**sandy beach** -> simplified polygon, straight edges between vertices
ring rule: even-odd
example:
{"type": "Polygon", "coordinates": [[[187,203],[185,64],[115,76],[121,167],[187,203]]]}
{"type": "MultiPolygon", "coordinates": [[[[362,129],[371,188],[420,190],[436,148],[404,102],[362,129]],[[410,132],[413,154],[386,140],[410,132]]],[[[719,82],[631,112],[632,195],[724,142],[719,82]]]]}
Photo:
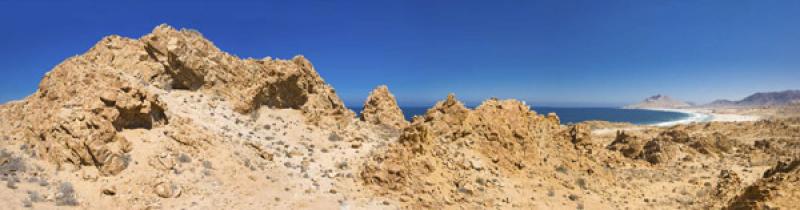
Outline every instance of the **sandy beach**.
{"type": "Polygon", "coordinates": [[[738,114],[724,113],[726,114],[719,113],[715,113],[713,109],[697,109],[693,108],[677,109],[653,108],[648,108],[647,110],[665,111],[672,112],[677,112],[684,113],[689,115],[689,117],[682,119],[678,120],[659,123],[654,124],[654,126],[671,126],[681,124],[685,124],[699,122],[735,122],[756,121],[763,118],[757,115],[738,114]]]}

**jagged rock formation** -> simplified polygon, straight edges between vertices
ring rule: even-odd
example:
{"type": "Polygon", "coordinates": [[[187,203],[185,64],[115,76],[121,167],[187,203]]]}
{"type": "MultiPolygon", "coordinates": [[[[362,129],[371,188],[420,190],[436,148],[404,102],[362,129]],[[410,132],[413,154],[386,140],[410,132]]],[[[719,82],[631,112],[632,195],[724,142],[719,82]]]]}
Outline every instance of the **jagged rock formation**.
{"type": "Polygon", "coordinates": [[[399,129],[405,128],[408,125],[408,121],[406,121],[402,111],[399,107],[395,98],[389,91],[387,86],[381,85],[374,89],[369,95],[365,102],[360,115],[361,120],[375,124],[388,126],[399,129]]]}
{"type": "Polygon", "coordinates": [[[646,98],[642,102],[625,106],[624,108],[632,109],[655,108],[682,108],[691,106],[688,103],[674,99],[668,96],[659,94],[646,98]]]}
{"type": "Polygon", "coordinates": [[[240,59],[221,51],[197,32],[186,30],[177,31],[166,25],[158,27],[150,34],[139,39],[138,54],[144,52],[149,57],[138,58],[156,62],[162,66],[156,69],[159,75],[144,75],[140,79],[153,83],[162,88],[170,88],[208,91],[217,93],[231,101],[238,112],[245,113],[263,105],[274,108],[302,109],[312,123],[335,123],[346,121],[354,116],[343,104],[331,86],[324,82],[308,60],[299,55],[290,60],[275,60],[268,58],[259,60],[251,59],[240,59]],[[332,122],[325,118],[333,118],[332,122]]]}
{"type": "Polygon", "coordinates": [[[544,116],[538,115],[519,101],[490,99],[484,102],[474,110],[469,110],[451,94],[443,101],[439,102],[427,112],[424,117],[416,117],[394,145],[386,151],[376,155],[374,159],[380,161],[367,163],[361,175],[366,184],[379,186],[378,193],[397,195],[406,200],[414,200],[421,207],[431,208],[451,205],[455,202],[478,202],[477,206],[490,206],[502,199],[492,197],[501,190],[493,177],[502,174],[520,173],[537,164],[545,153],[542,142],[551,140],[557,135],[559,126],[544,116]]]}
{"type": "Polygon", "coordinates": [[[738,147],[735,143],[728,139],[726,135],[720,133],[702,134],[691,136],[687,128],[683,126],[676,126],[662,132],[655,137],[649,140],[622,132],[617,132],[616,138],[608,147],[608,149],[621,152],[624,156],[629,158],[646,160],[652,164],[658,164],[671,162],[685,157],[700,154],[715,156],[733,152],[738,147]]]}
{"type": "Polygon", "coordinates": [[[355,115],[345,107],[332,88],[322,80],[308,60],[299,55],[291,60],[255,59],[241,59],[221,51],[199,33],[191,30],[176,30],[166,25],[159,25],[153,32],[138,39],[110,36],[104,38],[83,55],[72,57],[58,65],[44,77],[37,92],[23,101],[6,106],[6,112],[14,112],[3,117],[19,124],[18,129],[9,132],[23,132],[26,139],[36,149],[39,156],[58,164],[68,163],[75,166],[96,166],[104,174],[113,175],[125,168],[127,163],[123,155],[130,150],[126,139],[115,134],[122,129],[137,128],[148,129],[170,123],[171,117],[165,115],[165,104],[158,98],[160,93],[174,89],[206,92],[229,101],[239,113],[248,113],[261,106],[302,110],[310,124],[329,125],[348,122],[355,115]]]}

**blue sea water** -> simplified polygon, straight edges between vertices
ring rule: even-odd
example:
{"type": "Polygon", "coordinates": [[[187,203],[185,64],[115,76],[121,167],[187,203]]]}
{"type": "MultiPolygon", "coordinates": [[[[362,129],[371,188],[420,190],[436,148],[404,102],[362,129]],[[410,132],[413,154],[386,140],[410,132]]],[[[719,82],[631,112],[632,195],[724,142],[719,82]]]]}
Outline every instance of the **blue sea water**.
{"type": "MultiPolygon", "coordinates": [[[[691,116],[685,113],[664,111],[633,109],[609,108],[585,108],[563,107],[533,107],[533,110],[540,114],[546,114],[552,112],[556,113],[563,124],[569,124],[592,120],[598,120],[614,122],[628,122],[634,124],[641,124],[641,125],[662,123],[680,120],[689,118],[691,116]]],[[[405,116],[409,121],[415,115],[424,115],[429,107],[401,107],[405,116]]],[[[356,113],[360,113],[361,107],[357,108],[352,108],[356,113]]]]}

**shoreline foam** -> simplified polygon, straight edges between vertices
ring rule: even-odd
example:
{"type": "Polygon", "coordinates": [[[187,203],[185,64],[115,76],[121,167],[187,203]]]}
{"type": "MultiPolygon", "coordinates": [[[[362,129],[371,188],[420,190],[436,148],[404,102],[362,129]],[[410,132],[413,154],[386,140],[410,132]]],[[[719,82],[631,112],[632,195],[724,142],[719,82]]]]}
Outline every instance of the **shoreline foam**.
{"type": "Polygon", "coordinates": [[[719,114],[710,109],[679,109],[657,108],[647,108],[646,110],[662,111],[683,113],[689,115],[689,117],[677,120],[670,121],[651,124],[653,126],[672,126],[682,124],[686,124],[698,122],[733,122],[756,121],[762,118],[761,117],[752,115],[728,114],[719,114]]]}

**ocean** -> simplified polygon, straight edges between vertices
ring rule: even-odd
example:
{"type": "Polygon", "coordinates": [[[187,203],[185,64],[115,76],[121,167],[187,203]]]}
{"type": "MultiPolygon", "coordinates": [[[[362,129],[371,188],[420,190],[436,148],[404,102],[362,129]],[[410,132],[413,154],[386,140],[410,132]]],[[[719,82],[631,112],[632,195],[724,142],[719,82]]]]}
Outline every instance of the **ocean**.
{"type": "MultiPolygon", "coordinates": [[[[593,120],[598,120],[614,122],[628,122],[633,124],[646,125],[653,125],[688,119],[693,116],[687,113],[663,111],[634,109],[608,108],[585,108],[563,107],[533,107],[533,110],[540,114],[546,114],[552,112],[557,114],[563,124],[570,124],[593,120]]],[[[414,115],[424,115],[429,107],[401,107],[406,119],[411,120],[414,115]]],[[[355,108],[351,107],[357,114],[361,111],[361,107],[355,108]]]]}

